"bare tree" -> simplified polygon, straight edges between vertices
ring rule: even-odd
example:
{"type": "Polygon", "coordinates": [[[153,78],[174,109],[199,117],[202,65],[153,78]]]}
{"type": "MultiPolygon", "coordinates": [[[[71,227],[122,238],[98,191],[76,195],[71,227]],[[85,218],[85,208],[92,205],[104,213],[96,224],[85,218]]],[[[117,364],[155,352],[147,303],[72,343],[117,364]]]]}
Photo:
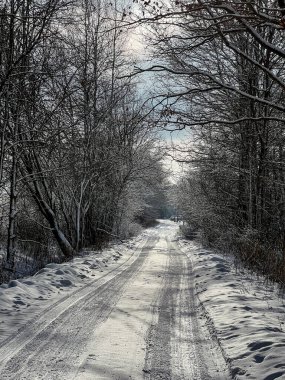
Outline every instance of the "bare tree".
{"type": "MultiPolygon", "coordinates": [[[[153,62],[148,68],[138,68],[135,73],[152,72],[161,84],[161,91],[157,96],[157,124],[169,130],[190,129],[192,138],[188,153],[191,169],[181,187],[187,196],[180,195],[180,208],[185,209],[185,217],[202,227],[207,242],[221,247],[225,245],[238,252],[241,257],[255,267],[275,274],[284,260],[284,212],[277,211],[284,202],[284,169],[283,150],[284,128],[284,59],[285,55],[284,34],[284,4],[266,0],[243,2],[220,2],[199,0],[198,2],[170,2],[157,4],[150,2],[143,5],[146,16],[139,21],[149,23],[152,32],[147,43],[152,46],[153,62]]],[[[278,274],[280,280],[284,279],[284,271],[278,274]]]]}

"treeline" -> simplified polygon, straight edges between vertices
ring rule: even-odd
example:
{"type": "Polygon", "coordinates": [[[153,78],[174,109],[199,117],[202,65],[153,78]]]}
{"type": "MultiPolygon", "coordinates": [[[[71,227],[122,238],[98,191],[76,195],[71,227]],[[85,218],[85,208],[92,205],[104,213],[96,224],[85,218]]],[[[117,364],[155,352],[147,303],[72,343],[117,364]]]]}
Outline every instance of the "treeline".
{"type": "Polygon", "coordinates": [[[132,63],[126,51],[128,40],[128,29],[121,27],[127,12],[116,1],[112,4],[99,0],[72,1],[60,0],[3,0],[0,5],[0,135],[1,139],[0,162],[0,238],[2,249],[3,275],[9,270],[14,271],[15,257],[27,253],[29,262],[50,260],[55,258],[68,259],[83,247],[97,245],[115,236],[123,238],[136,231],[136,222],[143,218],[145,210],[149,208],[148,200],[156,190],[161,188],[164,178],[161,163],[162,155],[159,151],[154,134],[150,132],[149,112],[139,98],[134,81],[124,78],[132,63]]]}
{"type": "Polygon", "coordinates": [[[156,119],[164,128],[188,130],[191,142],[180,148],[183,152],[181,160],[189,164],[187,172],[177,187],[180,212],[193,228],[200,228],[205,241],[211,246],[234,251],[239,259],[285,284],[285,107],[284,103],[285,95],[285,1],[258,0],[246,1],[205,1],[189,2],[179,1],[145,5],[145,10],[152,21],[152,35],[149,41],[157,61],[148,69],[168,83],[160,99],[161,105],[156,119]]]}

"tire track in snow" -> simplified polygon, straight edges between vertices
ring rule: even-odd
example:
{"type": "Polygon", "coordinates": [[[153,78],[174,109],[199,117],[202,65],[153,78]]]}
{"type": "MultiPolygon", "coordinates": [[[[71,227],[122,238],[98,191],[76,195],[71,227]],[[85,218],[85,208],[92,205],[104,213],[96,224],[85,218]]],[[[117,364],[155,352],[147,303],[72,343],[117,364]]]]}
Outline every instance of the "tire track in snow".
{"type": "Polygon", "coordinates": [[[157,241],[157,237],[150,237],[141,249],[136,254],[131,263],[126,262],[103,278],[93,282],[79,291],[75,291],[72,295],[60,302],[44,315],[39,322],[35,321],[20,334],[3,347],[0,352],[5,357],[4,367],[0,373],[1,379],[29,380],[36,379],[70,379],[70,373],[74,373],[81,354],[90,335],[96,326],[105,320],[120,297],[124,286],[129,280],[140,268],[149,252],[150,247],[157,241]]]}
{"type": "Polygon", "coordinates": [[[201,330],[201,326],[198,320],[199,316],[197,303],[194,290],[193,273],[191,262],[187,257],[179,248],[175,242],[166,238],[168,243],[169,265],[168,270],[165,275],[165,282],[163,290],[160,294],[153,308],[153,322],[148,334],[147,341],[147,349],[145,361],[144,378],[150,380],[220,380],[229,378],[228,374],[218,368],[219,364],[224,368],[223,358],[218,358],[219,362],[216,364],[216,357],[212,357],[212,348],[207,340],[201,330]]]}

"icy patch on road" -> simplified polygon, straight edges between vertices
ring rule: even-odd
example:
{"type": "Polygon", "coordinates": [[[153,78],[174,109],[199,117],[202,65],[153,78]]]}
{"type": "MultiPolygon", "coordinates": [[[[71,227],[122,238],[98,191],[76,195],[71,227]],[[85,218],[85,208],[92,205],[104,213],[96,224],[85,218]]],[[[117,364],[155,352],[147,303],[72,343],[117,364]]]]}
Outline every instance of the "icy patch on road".
{"type": "Polygon", "coordinates": [[[130,258],[150,234],[155,233],[155,228],[141,234],[137,237],[124,242],[111,245],[109,248],[102,251],[93,251],[89,250],[84,252],[79,256],[68,262],[58,264],[52,263],[47,265],[33,276],[16,280],[11,280],[9,283],[0,285],[0,345],[8,338],[34,318],[56,302],[93,281],[98,279],[117,267],[130,258]]]}
{"type": "Polygon", "coordinates": [[[255,277],[245,270],[236,272],[232,259],[201,248],[198,244],[184,240],[180,240],[180,245],[183,250],[193,262],[196,292],[201,304],[204,315],[208,321],[208,327],[212,335],[217,339],[230,366],[233,377],[237,380],[264,380],[285,379],[285,363],[284,359],[285,345],[285,307],[284,300],[278,294],[277,286],[266,284],[265,279],[255,277]]]}

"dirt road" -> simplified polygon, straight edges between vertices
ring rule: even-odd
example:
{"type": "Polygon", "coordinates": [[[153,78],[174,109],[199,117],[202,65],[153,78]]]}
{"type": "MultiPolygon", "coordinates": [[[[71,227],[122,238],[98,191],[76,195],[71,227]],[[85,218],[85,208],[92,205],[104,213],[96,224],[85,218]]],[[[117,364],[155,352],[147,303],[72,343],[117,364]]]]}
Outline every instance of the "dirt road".
{"type": "Polygon", "coordinates": [[[207,333],[205,322],[201,318],[194,294],[191,261],[180,249],[176,241],[176,229],[172,223],[162,222],[158,227],[150,232],[142,248],[134,253],[133,257],[100,279],[77,291],[56,304],[5,343],[0,349],[0,379],[31,380],[45,379],[50,380],[129,379],[192,380],[225,379],[229,378],[224,361],[218,349],[207,333]]]}

